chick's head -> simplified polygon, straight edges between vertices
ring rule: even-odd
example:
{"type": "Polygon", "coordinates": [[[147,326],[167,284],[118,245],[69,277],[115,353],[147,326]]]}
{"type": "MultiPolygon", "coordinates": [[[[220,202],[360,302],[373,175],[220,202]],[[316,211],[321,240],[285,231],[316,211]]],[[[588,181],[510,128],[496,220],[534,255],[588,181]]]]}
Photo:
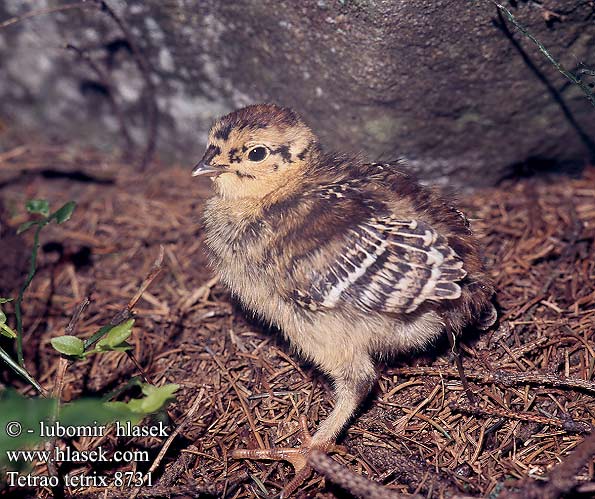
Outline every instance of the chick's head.
{"type": "Polygon", "coordinates": [[[212,174],[216,191],[219,195],[230,199],[246,197],[263,198],[273,191],[295,181],[304,171],[308,163],[318,151],[318,144],[314,135],[298,114],[290,109],[270,104],[261,104],[246,107],[228,114],[217,121],[210,130],[207,149],[203,157],[193,170],[193,176],[212,174]]]}

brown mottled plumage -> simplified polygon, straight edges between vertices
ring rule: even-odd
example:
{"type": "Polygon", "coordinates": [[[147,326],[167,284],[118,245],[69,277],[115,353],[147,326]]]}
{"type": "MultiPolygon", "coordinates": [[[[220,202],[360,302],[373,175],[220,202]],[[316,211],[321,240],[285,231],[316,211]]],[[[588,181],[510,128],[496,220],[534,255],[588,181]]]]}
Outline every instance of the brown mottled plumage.
{"type": "Polygon", "coordinates": [[[423,348],[448,328],[457,334],[466,325],[490,326],[496,318],[492,302],[493,286],[485,274],[477,243],[463,214],[436,192],[421,185],[403,170],[400,163],[367,164],[355,157],[324,153],[315,136],[294,111],[273,105],[259,105],[243,108],[220,119],[212,128],[206,153],[192,174],[213,174],[216,195],[208,201],[205,216],[207,249],[216,272],[245,307],[280,329],[293,346],[334,380],[336,407],[301,449],[237,450],[233,456],[266,459],[288,459],[296,468],[296,476],[284,491],[286,496],[308,475],[307,453],[312,447],[328,451],[377,378],[373,359],[394,352],[406,352],[423,348]]]}

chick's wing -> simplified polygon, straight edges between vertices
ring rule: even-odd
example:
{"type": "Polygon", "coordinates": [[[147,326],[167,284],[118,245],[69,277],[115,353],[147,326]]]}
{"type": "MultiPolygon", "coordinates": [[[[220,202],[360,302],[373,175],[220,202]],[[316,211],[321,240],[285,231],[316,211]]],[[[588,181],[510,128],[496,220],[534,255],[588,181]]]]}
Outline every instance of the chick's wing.
{"type": "Polygon", "coordinates": [[[372,217],[348,229],[338,244],[321,247],[309,261],[301,261],[301,269],[297,269],[302,277],[293,293],[293,299],[302,306],[314,310],[332,309],[348,303],[364,310],[391,313],[412,313],[424,302],[458,299],[462,293],[458,282],[466,276],[462,261],[448,243],[447,239],[438,233],[428,223],[417,220],[404,220],[391,216],[380,217],[372,217]]]}

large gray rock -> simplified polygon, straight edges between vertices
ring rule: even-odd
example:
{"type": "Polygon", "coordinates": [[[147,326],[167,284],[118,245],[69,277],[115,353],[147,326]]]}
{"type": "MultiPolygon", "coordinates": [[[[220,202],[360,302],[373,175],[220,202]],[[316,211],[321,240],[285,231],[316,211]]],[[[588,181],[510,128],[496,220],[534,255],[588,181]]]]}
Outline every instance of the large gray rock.
{"type": "MultiPolygon", "coordinates": [[[[274,101],[299,110],[329,148],[362,152],[371,159],[407,156],[423,178],[463,185],[491,185],[524,162],[565,167],[594,158],[595,111],[578,88],[563,78],[526,38],[507,23],[514,40],[499,25],[496,8],[487,0],[467,1],[410,0],[379,1],[363,0],[279,0],[203,1],[163,0],[108,2],[126,22],[150,63],[160,118],[158,152],[192,164],[201,154],[212,119],[236,107],[257,101],[274,101]]],[[[124,44],[119,26],[105,13],[91,8],[40,15],[0,30],[0,117],[6,128],[32,130],[107,147],[124,146],[117,119],[95,72],[86,62],[62,47],[69,42],[86,51],[111,81],[113,95],[122,109],[132,140],[142,148],[147,126],[147,91],[142,75],[124,44]]],[[[562,15],[558,19],[536,2],[502,1],[569,69],[576,69],[580,62],[595,68],[593,9],[591,3],[577,0],[550,0],[547,7],[562,15]]],[[[60,5],[54,2],[6,0],[0,4],[0,21],[33,9],[60,5]]]]}

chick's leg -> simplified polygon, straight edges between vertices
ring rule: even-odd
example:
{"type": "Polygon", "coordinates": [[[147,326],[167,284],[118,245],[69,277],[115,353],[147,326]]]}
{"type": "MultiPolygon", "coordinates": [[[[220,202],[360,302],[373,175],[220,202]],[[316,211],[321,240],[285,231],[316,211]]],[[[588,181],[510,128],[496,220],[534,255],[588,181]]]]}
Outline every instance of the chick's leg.
{"type": "Polygon", "coordinates": [[[350,419],[362,401],[370,392],[376,380],[376,373],[370,358],[366,356],[362,359],[353,360],[353,362],[330,374],[334,381],[335,405],[331,413],[322,423],[312,439],[314,445],[319,446],[334,442],[341,431],[350,419]]]}
{"type": "Polygon", "coordinates": [[[281,498],[287,497],[311,475],[311,468],[308,463],[308,458],[311,451],[316,449],[325,452],[337,452],[341,450],[335,443],[336,438],[352,416],[360,403],[369,393],[376,379],[376,375],[371,359],[366,355],[359,359],[345,364],[329,373],[334,382],[336,404],[329,416],[323,422],[316,433],[312,437],[308,431],[306,418],[302,416],[300,422],[302,437],[302,445],[298,448],[246,449],[237,449],[232,452],[231,457],[238,459],[242,458],[268,460],[282,460],[290,462],[294,468],[296,473],[294,477],[284,488],[281,494],[281,498]]]}

